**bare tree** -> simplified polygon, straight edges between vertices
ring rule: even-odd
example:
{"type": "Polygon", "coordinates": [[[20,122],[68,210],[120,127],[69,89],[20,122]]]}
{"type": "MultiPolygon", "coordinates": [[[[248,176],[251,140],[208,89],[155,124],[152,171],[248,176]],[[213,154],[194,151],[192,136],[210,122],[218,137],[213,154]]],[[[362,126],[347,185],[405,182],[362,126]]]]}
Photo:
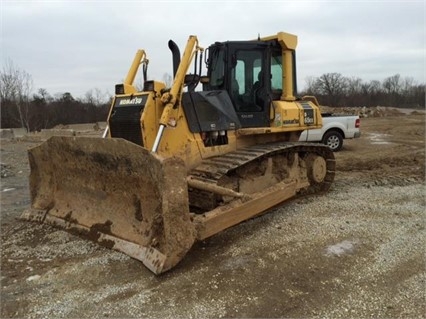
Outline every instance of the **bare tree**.
{"type": "Polygon", "coordinates": [[[19,74],[12,64],[11,60],[7,60],[3,68],[0,72],[0,97],[3,102],[7,100],[12,100],[16,97],[17,85],[19,74]]]}
{"type": "Polygon", "coordinates": [[[405,94],[409,94],[411,88],[415,86],[415,82],[413,78],[411,77],[407,77],[403,79],[400,86],[401,87],[401,91],[405,94]]]}
{"type": "Polygon", "coordinates": [[[320,93],[320,91],[317,85],[318,83],[318,78],[317,78],[313,76],[309,76],[305,78],[306,85],[306,89],[304,93],[307,95],[319,95],[320,93]]]}
{"type": "Polygon", "coordinates": [[[381,85],[380,81],[376,80],[373,80],[369,82],[369,88],[368,93],[371,94],[376,94],[376,95],[380,93],[381,91],[381,85]]]}
{"type": "Polygon", "coordinates": [[[396,74],[387,78],[383,81],[383,87],[388,94],[395,94],[400,92],[401,88],[401,79],[400,74],[396,74]]]}
{"type": "Polygon", "coordinates": [[[2,103],[9,102],[13,103],[16,107],[19,122],[22,128],[25,128],[28,132],[30,128],[30,123],[32,115],[30,111],[30,95],[33,88],[33,83],[32,76],[27,72],[16,67],[10,59],[6,61],[6,62],[3,68],[0,72],[0,95],[2,103]]]}
{"type": "Polygon", "coordinates": [[[86,92],[83,100],[81,100],[85,103],[90,104],[97,106],[103,105],[104,104],[108,102],[110,97],[107,93],[103,93],[99,88],[95,88],[86,92]]]}
{"type": "Polygon", "coordinates": [[[324,74],[317,79],[316,85],[320,93],[326,97],[327,97],[327,101],[330,106],[337,106],[340,100],[344,93],[347,86],[347,79],[339,73],[328,73],[324,74]]]}
{"type": "Polygon", "coordinates": [[[346,90],[347,94],[360,94],[362,91],[362,79],[358,77],[351,77],[346,79],[347,83],[346,90]]]}
{"type": "Polygon", "coordinates": [[[47,90],[43,88],[39,88],[36,95],[35,96],[40,99],[45,103],[49,103],[53,101],[53,99],[50,95],[47,90]]]}

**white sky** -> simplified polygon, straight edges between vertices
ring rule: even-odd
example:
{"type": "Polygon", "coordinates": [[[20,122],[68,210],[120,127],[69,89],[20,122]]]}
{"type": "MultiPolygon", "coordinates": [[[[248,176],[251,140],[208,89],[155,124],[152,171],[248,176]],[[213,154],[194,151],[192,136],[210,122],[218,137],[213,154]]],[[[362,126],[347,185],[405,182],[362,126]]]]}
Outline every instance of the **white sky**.
{"type": "Polygon", "coordinates": [[[358,1],[337,0],[333,1],[217,1],[160,1],[37,1],[1,0],[1,66],[10,59],[15,66],[31,75],[34,82],[34,92],[43,87],[52,95],[69,92],[75,97],[83,97],[86,92],[96,88],[113,95],[115,84],[123,81],[137,48],[146,49],[150,61],[148,75],[150,79],[162,80],[164,73],[172,74],[172,59],[167,43],[170,38],[178,44],[182,53],[189,35],[197,35],[201,46],[207,47],[216,41],[255,39],[259,35],[266,36],[282,31],[298,35],[297,59],[298,89],[305,87],[307,77],[336,72],[349,77],[358,77],[365,81],[380,80],[398,73],[403,77],[411,77],[418,83],[425,83],[426,13],[425,0],[382,1],[378,0],[358,1]]]}

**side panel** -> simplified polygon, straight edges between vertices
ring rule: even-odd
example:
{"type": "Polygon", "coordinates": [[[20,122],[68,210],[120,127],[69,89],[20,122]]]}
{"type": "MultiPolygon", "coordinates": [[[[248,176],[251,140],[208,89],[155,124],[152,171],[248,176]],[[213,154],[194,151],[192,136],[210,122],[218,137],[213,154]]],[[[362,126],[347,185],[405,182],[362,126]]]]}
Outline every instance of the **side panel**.
{"type": "Polygon", "coordinates": [[[193,92],[183,93],[183,106],[190,130],[194,133],[215,131],[224,130],[233,130],[241,127],[241,126],[234,108],[227,92],[223,90],[216,90],[218,91],[193,92]]]}
{"type": "Polygon", "coordinates": [[[273,122],[271,126],[277,128],[281,128],[285,131],[302,131],[308,129],[317,129],[322,127],[322,118],[318,107],[312,103],[307,101],[298,101],[294,102],[280,101],[273,101],[274,114],[274,118],[273,122]]]}

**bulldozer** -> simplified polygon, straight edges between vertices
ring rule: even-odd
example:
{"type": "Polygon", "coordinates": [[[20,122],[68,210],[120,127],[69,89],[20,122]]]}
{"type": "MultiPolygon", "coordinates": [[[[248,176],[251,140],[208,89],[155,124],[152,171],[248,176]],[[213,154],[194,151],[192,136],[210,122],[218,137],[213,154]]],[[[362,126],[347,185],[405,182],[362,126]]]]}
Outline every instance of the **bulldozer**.
{"type": "Polygon", "coordinates": [[[173,59],[173,83],[167,87],[163,81],[148,80],[146,76],[148,61],[144,50],[138,50],[123,83],[116,85],[103,137],[55,136],[29,150],[31,207],[21,215],[27,220],[51,224],[99,243],[104,246],[120,251],[140,261],[155,274],[161,274],[175,267],[184,257],[196,241],[202,241],[226,229],[271,210],[287,200],[300,195],[325,193],[332,184],[335,172],[335,159],[332,151],[324,145],[297,142],[302,131],[321,127],[322,120],[318,102],[313,96],[296,97],[296,57],[297,35],[280,32],[275,35],[248,40],[215,42],[206,49],[200,47],[197,36],[190,35],[182,56],[176,43],[170,39],[168,44],[173,59]],[[143,67],[143,89],[137,89],[134,83],[139,67],[143,67]]]}

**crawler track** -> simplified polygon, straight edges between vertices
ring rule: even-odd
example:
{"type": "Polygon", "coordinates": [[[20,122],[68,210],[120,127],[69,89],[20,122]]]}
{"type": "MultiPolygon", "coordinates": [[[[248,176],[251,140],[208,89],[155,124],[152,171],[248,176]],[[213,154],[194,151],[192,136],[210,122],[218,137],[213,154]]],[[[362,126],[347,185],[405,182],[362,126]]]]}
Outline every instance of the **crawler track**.
{"type": "MultiPolygon", "coordinates": [[[[283,170],[277,173],[279,175],[289,175],[285,172],[286,168],[282,164],[277,161],[278,157],[290,158],[296,153],[303,163],[298,165],[303,168],[309,165],[309,156],[319,157],[324,159],[326,170],[325,174],[319,182],[309,176],[311,175],[306,173],[309,186],[297,189],[298,194],[307,194],[322,193],[328,191],[334,178],[335,172],[335,161],[333,152],[327,146],[313,144],[281,142],[254,146],[242,149],[223,155],[204,160],[202,163],[190,172],[190,178],[201,181],[207,184],[217,186],[228,187],[237,192],[241,191],[239,187],[241,176],[240,172],[249,171],[261,166],[269,159],[273,160],[275,166],[283,170]],[[229,184],[224,186],[226,180],[229,184]],[[231,183],[228,179],[232,179],[231,183]]],[[[203,210],[207,210],[212,209],[220,203],[223,199],[218,196],[209,192],[190,189],[190,201],[192,205],[198,207],[202,206],[203,210]]],[[[282,176],[277,179],[277,183],[283,180],[282,176]]],[[[303,169],[299,169],[299,175],[302,174],[303,169]]],[[[297,176],[297,178],[302,178],[302,176],[297,176]]]]}

